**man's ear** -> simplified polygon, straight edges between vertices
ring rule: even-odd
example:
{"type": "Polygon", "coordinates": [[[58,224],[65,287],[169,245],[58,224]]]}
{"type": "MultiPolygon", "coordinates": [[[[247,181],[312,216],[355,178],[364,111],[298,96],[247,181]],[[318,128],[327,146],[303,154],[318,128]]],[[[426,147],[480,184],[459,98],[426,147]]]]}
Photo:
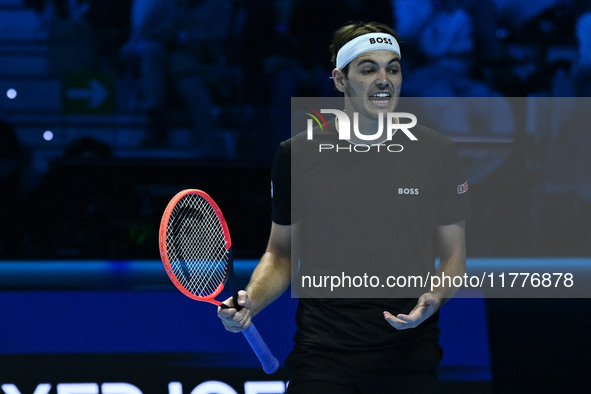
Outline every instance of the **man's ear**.
{"type": "Polygon", "coordinates": [[[338,91],[344,94],[345,93],[346,85],[347,80],[345,74],[342,69],[336,68],[332,71],[332,76],[335,87],[338,91]]]}

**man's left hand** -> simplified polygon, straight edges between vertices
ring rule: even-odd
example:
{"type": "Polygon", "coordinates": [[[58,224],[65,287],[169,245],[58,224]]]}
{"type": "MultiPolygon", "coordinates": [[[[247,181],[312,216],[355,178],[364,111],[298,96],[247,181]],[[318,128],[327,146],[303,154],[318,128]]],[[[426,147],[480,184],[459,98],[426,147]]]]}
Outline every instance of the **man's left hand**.
{"type": "Polygon", "coordinates": [[[435,313],[440,308],[440,303],[437,297],[432,293],[424,293],[418,300],[417,304],[409,314],[399,314],[395,316],[388,311],[384,311],[384,317],[387,322],[395,328],[399,330],[402,330],[416,327],[435,313]]]}

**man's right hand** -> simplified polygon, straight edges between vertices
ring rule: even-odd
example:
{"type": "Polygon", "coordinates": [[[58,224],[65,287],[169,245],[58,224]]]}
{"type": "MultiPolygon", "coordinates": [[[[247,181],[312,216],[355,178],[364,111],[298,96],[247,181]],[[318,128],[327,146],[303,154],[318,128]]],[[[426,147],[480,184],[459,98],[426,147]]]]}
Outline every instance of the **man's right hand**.
{"type": "Polygon", "coordinates": [[[226,308],[218,307],[218,316],[221,320],[226,330],[232,332],[238,332],[242,331],[250,326],[252,317],[251,302],[249,294],[242,290],[238,292],[237,300],[239,306],[243,307],[238,311],[234,306],[234,299],[231,297],[224,301],[224,304],[231,308],[226,308]]]}

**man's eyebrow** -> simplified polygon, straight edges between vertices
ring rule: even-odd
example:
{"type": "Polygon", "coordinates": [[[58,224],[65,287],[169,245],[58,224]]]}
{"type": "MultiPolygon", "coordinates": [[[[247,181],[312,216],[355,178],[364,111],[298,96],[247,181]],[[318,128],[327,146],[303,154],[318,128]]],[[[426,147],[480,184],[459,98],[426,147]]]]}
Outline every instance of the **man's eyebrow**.
{"type": "MultiPolygon", "coordinates": [[[[371,63],[369,64],[377,65],[377,62],[374,60],[370,58],[361,58],[358,63],[357,65],[360,66],[366,63],[371,63]]],[[[400,58],[398,57],[394,57],[388,62],[388,66],[389,65],[393,63],[400,63],[400,58]]]]}

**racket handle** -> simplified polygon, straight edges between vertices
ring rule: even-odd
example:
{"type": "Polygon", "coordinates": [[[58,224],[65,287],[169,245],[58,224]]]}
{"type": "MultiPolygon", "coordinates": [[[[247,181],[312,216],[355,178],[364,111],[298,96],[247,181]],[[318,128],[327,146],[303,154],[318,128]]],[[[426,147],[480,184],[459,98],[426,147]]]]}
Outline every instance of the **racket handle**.
{"type": "Polygon", "coordinates": [[[260,335],[253,323],[248,328],[242,331],[243,334],[249,344],[258,358],[262,365],[262,367],[265,373],[270,374],[274,373],[278,369],[279,365],[278,361],[273,355],[260,335]]]}

